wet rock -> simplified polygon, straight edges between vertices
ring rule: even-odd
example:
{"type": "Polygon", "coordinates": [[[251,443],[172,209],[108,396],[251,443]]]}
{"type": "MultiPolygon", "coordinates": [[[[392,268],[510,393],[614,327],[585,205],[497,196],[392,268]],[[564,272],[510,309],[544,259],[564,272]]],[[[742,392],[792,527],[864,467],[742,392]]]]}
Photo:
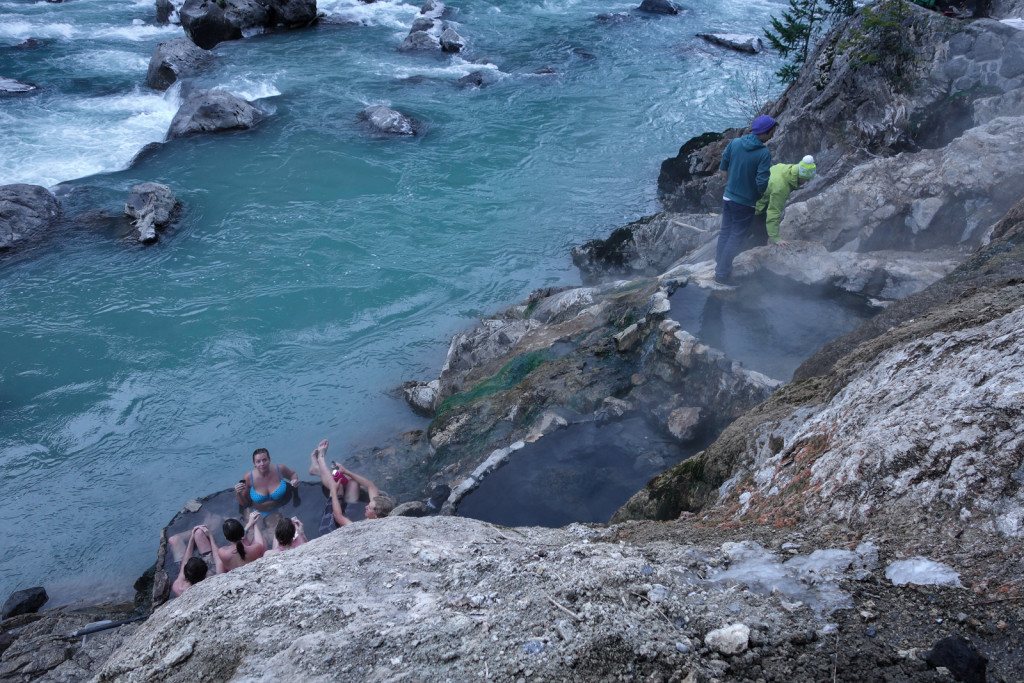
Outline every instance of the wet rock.
{"type": "Polygon", "coordinates": [[[0,76],[0,93],[22,93],[31,91],[36,89],[36,86],[31,84],[21,82],[13,79],[0,76]]]}
{"type": "Polygon", "coordinates": [[[131,218],[138,232],[138,241],[143,242],[151,242],[157,240],[157,231],[165,229],[171,222],[175,213],[180,206],[180,202],[166,185],[150,182],[134,186],[125,205],[124,213],[131,218]]]}
{"type": "Polygon", "coordinates": [[[753,54],[760,53],[763,48],[763,44],[760,38],[756,36],[743,34],[723,33],[696,33],[697,36],[711,43],[734,50],[753,54]]]}
{"type": "Polygon", "coordinates": [[[373,105],[361,111],[359,118],[365,121],[377,132],[389,135],[413,136],[417,133],[414,120],[397,111],[383,105],[373,105]]]}
{"type": "Polygon", "coordinates": [[[442,33],[439,39],[440,46],[442,51],[448,53],[457,53],[461,51],[464,46],[464,42],[462,38],[457,32],[450,28],[446,28],[442,33]]]}
{"type": "Polygon", "coordinates": [[[411,381],[403,382],[402,389],[403,395],[406,401],[417,413],[430,417],[434,415],[438,398],[439,380],[433,380],[429,382],[411,381]]]}
{"type": "Polygon", "coordinates": [[[474,71],[456,80],[456,85],[465,88],[470,87],[481,88],[492,84],[497,81],[497,76],[493,70],[480,70],[474,71]]]}
{"type": "Polygon", "coordinates": [[[61,214],[60,204],[50,191],[40,186],[24,184],[0,185],[0,249],[8,249],[18,243],[41,236],[54,225],[61,214]]]}
{"type": "Polygon", "coordinates": [[[212,54],[200,48],[187,38],[176,38],[158,44],[152,54],[147,73],[147,85],[157,90],[165,90],[179,78],[194,75],[210,62],[212,54]]]}
{"type": "Polygon", "coordinates": [[[186,0],[179,11],[182,27],[189,38],[201,48],[210,49],[220,42],[241,39],[245,32],[255,29],[283,26],[287,28],[298,28],[311,24],[317,17],[315,0],[272,0],[264,4],[253,0],[186,0]]]}
{"type": "Polygon", "coordinates": [[[44,588],[40,586],[16,591],[11,594],[3,604],[1,619],[7,619],[17,615],[34,613],[40,609],[49,598],[44,588]]]}
{"type": "Polygon", "coordinates": [[[168,139],[178,138],[193,134],[238,129],[247,129],[256,125],[263,117],[262,113],[253,105],[232,94],[218,90],[193,90],[187,97],[172,120],[168,133],[168,139]]]}
{"type": "Polygon", "coordinates": [[[204,49],[210,49],[221,42],[242,39],[243,30],[266,26],[271,18],[266,7],[255,0],[186,0],[180,9],[179,15],[182,28],[193,43],[204,49]]]}
{"type": "Polygon", "coordinates": [[[679,14],[683,8],[670,0],[643,0],[638,9],[643,12],[658,14],[675,15],[679,14]]]}
{"type": "Polygon", "coordinates": [[[957,681],[962,681],[966,683],[982,683],[986,681],[987,658],[982,655],[973,644],[958,635],[954,635],[939,640],[924,656],[925,662],[932,668],[944,667],[951,673],[957,681]]]}
{"type": "Polygon", "coordinates": [[[171,0],[156,0],[155,5],[157,23],[166,24],[170,22],[172,18],[177,19],[177,8],[171,0]]]}
{"type": "Polygon", "coordinates": [[[423,30],[410,32],[404,39],[397,49],[402,52],[437,50],[439,45],[437,39],[427,31],[423,30]]]}

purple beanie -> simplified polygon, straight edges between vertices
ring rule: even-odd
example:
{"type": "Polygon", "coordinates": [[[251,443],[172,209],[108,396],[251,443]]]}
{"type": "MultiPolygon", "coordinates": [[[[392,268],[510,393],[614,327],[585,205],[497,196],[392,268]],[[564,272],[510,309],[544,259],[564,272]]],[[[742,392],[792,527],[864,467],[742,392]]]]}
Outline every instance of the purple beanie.
{"type": "Polygon", "coordinates": [[[752,123],[751,128],[751,132],[756,135],[763,134],[769,132],[772,128],[776,126],[776,120],[771,117],[766,115],[762,115],[757,117],[752,123]]]}

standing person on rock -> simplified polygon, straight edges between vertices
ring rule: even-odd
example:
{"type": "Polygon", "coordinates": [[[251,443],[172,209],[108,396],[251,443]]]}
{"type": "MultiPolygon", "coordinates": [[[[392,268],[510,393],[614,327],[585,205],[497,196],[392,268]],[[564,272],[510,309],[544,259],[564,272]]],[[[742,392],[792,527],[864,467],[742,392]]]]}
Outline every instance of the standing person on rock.
{"type": "Polygon", "coordinates": [[[761,115],[752,122],[751,133],[731,141],[724,151],[719,169],[726,174],[726,186],[723,199],[722,224],[716,248],[715,282],[729,285],[732,275],[732,262],[741,250],[750,228],[757,202],[768,186],[771,164],[771,153],[764,144],[773,137],[777,128],[777,122],[771,116],[761,115]]]}
{"type": "Polygon", "coordinates": [[[791,192],[814,177],[816,168],[813,156],[807,154],[798,164],[776,164],[771,167],[767,190],[758,201],[755,208],[755,215],[751,227],[750,246],[763,246],[769,242],[785,246],[785,242],[780,239],[780,224],[785,205],[791,192]]]}

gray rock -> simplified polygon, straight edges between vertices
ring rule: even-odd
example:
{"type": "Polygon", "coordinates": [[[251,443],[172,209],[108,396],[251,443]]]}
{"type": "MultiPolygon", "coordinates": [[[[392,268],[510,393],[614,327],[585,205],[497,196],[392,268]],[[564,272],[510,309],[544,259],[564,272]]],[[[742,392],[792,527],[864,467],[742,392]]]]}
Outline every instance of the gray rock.
{"type": "Polygon", "coordinates": [[[187,38],[176,38],[161,43],[155,48],[152,54],[147,74],[147,85],[157,90],[165,90],[179,78],[193,75],[197,73],[208,64],[212,57],[211,53],[200,48],[187,38]]]}
{"type": "Polygon", "coordinates": [[[644,12],[659,14],[676,15],[680,13],[683,8],[670,0],[643,0],[638,9],[644,12]]]}
{"type": "Polygon", "coordinates": [[[56,198],[44,187],[25,184],[0,185],[0,249],[6,249],[14,246],[17,242],[41,235],[56,222],[61,213],[61,207],[56,198]]]}
{"type": "Polygon", "coordinates": [[[181,204],[167,185],[150,182],[134,186],[125,205],[124,213],[133,219],[134,224],[138,231],[138,240],[143,243],[157,240],[157,231],[166,228],[170,223],[175,212],[181,204]]]}
{"type": "Polygon", "coordinates": [[[987,238],[988,229],[1020,198],[1019,188],[1024,186],[1024,155],[1019,153],[1019,142],[1024,136],[1024,116],[998,118],[971,129],[942,148],[869,161],[845,173],[832,185],[804,201],[790,201],[780,231],[784,238],[819,241],[830,250],[873,251],[884,249],[915,250],[962,243],[977,246],[987,238]]]}
{"type": "Polygon", "coordinates": [[[168,133],[168,139],[177,138],[197,133],[212,132],[233,129],[247,129],[256,125],[262,118],[261,112],[251,104],[232,94],[217,90],[195,90],[190,93],[172,120],[168,133]]]}
{"type": "Polygon", "coordinates": [[[759,53],[763,50],[763,44],[760,38],[757,36],[745,34],[721,33],[697,33],[696,36],[717,45],[738,51],[754,54],[759,53]]]}
{"type": "Polygon", "coordinates": [[[22,614],[28,614],[36,612],[43,606],[48,599],[48,595],[43,587],[40,586],[16,591],[11,594],[3,604],[0,619],[7,619],[14,616],[22,614]]]}
{"type": "Polygon", "coordinates": [[[411,136],[417,134],[414,120],[384,105],[373,105],[361,111],[359,118],[365,121],[378,132],[390,135],[411,136]]]}
{"type": "Polygon", "coordinates": [[[430,31],[435,27],[437,20],[431,17],[423,16],[417,16],[414,20],[409,32],[410,34],[421,31],[430,31]]]}
{"type": "Polygon", "coordinates": [[[171,0],[156,0],[155,5],[157,22],[163,24],[171,23],[170,22],[172,18],[176,18],[177,8],[171,0]]]}
{"type": "Polygon", "coordinates": [[[588,283],[611,278],[630,276],[660,274],[675,261],[710,239],[720,227],[720,217],[707,214],[672,214],[667,212],[643,218],[616,230],[606,240],[593,240],[572,250],[573,263],[579,268],[583,280],[588,283]]]}
{"type": "Polygon", "coordinates": [[[425,502],[421,501],[410,501],[397,506],[389,513],[388,517],[422,517],[428,515],[430,510],[425,502]]]}
{"type": "Polygon", "coordinates": [[[430,417],[434,415],[438,398],[439,380],[434,380],[429,382],[411,381],[403,383],[402,391],[406,401],[417,413],[430,417]]]}
{"type": "Polygon", "coordinates": [[[441,35],[439,40],[442,51],[448,53],[458,53],[464,46],[464,42],[462,38],[457,32],[450,28],[446,28],[441,35]]]}
{"type": "Polygon", "coordinates": [[[25,83],[12,79],[0,76],[0,93],[22,93],[31,91],[36,89],[36,86],[31,84],[25,83]]]}
{"type": "Polygon", "coordinates": [[[428,32],[420,30],[409,33],[402,42],[398,48],[398,50],[403,52],[429,50],[435,50],[439,48],[438,40],[428,32]]]}

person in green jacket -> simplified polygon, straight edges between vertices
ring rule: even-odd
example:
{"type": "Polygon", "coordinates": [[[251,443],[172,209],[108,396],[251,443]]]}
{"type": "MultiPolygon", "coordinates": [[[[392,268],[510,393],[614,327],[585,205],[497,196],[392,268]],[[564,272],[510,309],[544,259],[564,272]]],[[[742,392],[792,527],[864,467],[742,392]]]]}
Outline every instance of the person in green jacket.
{"type": "Polygon", "coordinates": [[[798,164],[776,164],[771,167],[767,189],[756,204],[754,222],[751,228],[751,246],[762,246],[770,242],[774,244],[780,243],[780,224],[785,204],[791,192],[814,177],[816,168],[813,156],[807,155],[798,164]]]}

